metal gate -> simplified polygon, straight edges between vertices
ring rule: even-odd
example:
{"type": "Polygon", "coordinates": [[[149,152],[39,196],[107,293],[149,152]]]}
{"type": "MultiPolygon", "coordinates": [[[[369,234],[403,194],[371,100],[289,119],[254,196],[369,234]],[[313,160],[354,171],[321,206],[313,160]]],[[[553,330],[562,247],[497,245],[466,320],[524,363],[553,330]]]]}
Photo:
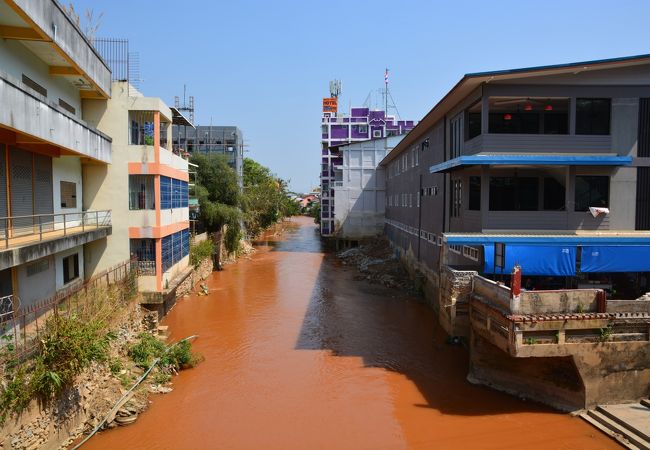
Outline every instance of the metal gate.
{"type": "MultiPolygon", "coordinates": [[[[43,214],[53,214],[52,158],[48,156],[34,154],[34,207],[35,209],[34,214],[40,215],[43,214]]],[[[40,225],[43,231],[48,231],[53,230],[53,216],[47,216],[36,219],[34,225],[40,225]]]]}
{"type": "MultiPolygon", "coordinates": [[[[34,215],[33,206],[33,153],[11,147],[10,156],[11,200],[12,217],[23,216],[30,216],[34,215]]],[[[14,236],[33,233],[33,217],[25,217],[27,218],[12,219],[11,225],[14,236]]]]}

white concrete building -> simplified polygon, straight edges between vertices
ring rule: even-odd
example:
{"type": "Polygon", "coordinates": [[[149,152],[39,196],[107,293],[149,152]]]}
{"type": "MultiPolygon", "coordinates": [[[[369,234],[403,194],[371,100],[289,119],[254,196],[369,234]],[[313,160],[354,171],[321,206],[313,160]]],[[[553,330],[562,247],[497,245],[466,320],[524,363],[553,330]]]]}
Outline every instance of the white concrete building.
{"type": "Polygon", "coordinates": [[[84,171],[89,166],[106,168],[111,161],[111,139],[84,121],[83,114],[86,98],[104,106],[110,94],[110,70],[85,37],[56,1],[0,0],[0,141],[0,320],[9,311],[28,308],[83,280],[86,274],[84,268],[85,252],[90,242],[105,242],[111,231],[111,211],[84,209],[85,188],[84,171]]]}
{"type": "Polygon", "coordinates": [[[342,165],[334,167],[335,171],[334,191],[335,197],[335,227],[334,234],[336,238],[355,240],[372,237],[381,234],[383,230],[386,198],[385,191],[385,168],[377,166],[383,159],[402,139],[404,135],[400,135],[354,143],[339,147],[342,158],[342,165]]]}
{"type": "Polygon", "coordinates": [[[87,171],[88,195],[83,199],[87,208],[111,209],[116,219],[112,234],[105,243],[92,245],[85,264],[94,274],[128,258],[137,258],[140,270],[139,287],[145,295],[145,304],[163,304],[174,295],[174,290],[189,272],[189,250],[188,161],[172,152],[171,125],[176,120],[185,120],[177,111],[173,112],[160,98],[145,97],[126,81],[113,81],[112,86],[112,98],[106,103],[89,101],[83,117],[113,138],[113,163],[107,167],[95,166],[87,171]]]}

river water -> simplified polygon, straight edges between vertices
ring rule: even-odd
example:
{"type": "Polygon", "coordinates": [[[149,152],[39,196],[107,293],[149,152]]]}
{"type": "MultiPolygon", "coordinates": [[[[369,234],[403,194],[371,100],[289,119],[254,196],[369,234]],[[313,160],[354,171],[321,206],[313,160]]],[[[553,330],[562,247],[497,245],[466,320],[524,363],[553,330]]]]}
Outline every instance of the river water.
{"type": "Polygon", "coordinates": [[[308,218],[297,218],[283,237],[258,245],[256,254],[213,274],[208,280],[210,296],[182,298],[163,321],[172,331],[171,341],[198,333],[194,348],[205,356],[205,362],[174,377],[174,390],[169,394],[152,396],[153,404],[133,425],[104,432],[92,438],[84,448],[111,449],[141,448],[162,449],[438,449],[585,449],[620,448],[612,441],[579,419],[467,383],[468,355],[464,348],[447,345],[430,309],[401,292],[354,280],[357,270],[344,266],[322,251],[315,224],[308,218]]]}

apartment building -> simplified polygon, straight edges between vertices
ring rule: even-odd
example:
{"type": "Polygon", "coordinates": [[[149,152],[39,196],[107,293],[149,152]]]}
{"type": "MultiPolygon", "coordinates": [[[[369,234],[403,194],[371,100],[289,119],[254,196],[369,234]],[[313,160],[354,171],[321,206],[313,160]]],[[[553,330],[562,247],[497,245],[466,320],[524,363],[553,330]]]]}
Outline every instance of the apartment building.
{"type": "Polygon", "coordinates": [[[426,292],[443,328],[451,335],[469,338],[470,356],[469,380],[566,409],[578,409],[606,403],[637,400],[646,394],[650,376],[647,354],[650,348],[650,295],[650,54],[629,57],[465,75],[382,161],[387,173],[386,192],[387,200],[385,233],[409,268],[424,274],[426,292]]]}
{"type": "Polygon", "coordinates": [[[193,126],[189,127],[185,125],[179,124],[172,127],[173,150],[179,154],[183,152],[194,153],[192,152],[214,153],[226,156],[230,167],[234,169],[238,175],[241,184],[243,179],[244,139],[242,131],[237,126],[193,126]]]}
{"type": "Polygon", "coordinates": [[[603,282],[613,296],[636,296],[648,290],[644,273],[650,271],[650,257],[648,185],[650,174],[650,56],[625,58],[466,75],[431,111],[420,123],[381,163],[388,169],[387,194],[387,230],[393,241],[416,261],[437,272],[441,264],[477,269],[486,274],[508,274],[516,261],[522,267],[523,275],[569,277],[545,281],[546,287],[576,287],[603,282]],[[494,267],[494,243],[507,245],[506,267],[494,267]]]}
{"type": "Polygon", "coordinates": [[[334,235],[335,229],[335,199],[334,186],[336,182],[340,182],[341,171],[337,169],[343,162],[339,147],[345,144],[359,142],[371,139],[378,139],[405,134],[415,126],[415,122],[411,120],[398,120],[384,111],[372,110],[368,108],[351,108],[349,114],[338,113],[337,108],[330,105],[337,105],[336,98],[324,99],[321,126],[321,235],[326,237],[334,235]]]}
{"type": "Polygon", "coordinates": [[[111,138],[84,120],[85,99],[92,99],[98,105],[105,106],[110,95],[110,70],[85,37],[56,1],[1,0],[0,6],[0,135],[0,320],[12,311],[28,308],[83,280],[88,274],[85,263],[90,245],[104,246],[112,231],[110,206],[93,209],[88,209],[85,201],[88,192],[86,172],[90,167],[105,171],[111,162],[111,138]]]}
{"type": "Polygon", "coordinates": [[[338,150],[341,157],[341,166],[335,166],[334,199],[336,206],[336,212],[333,235],[339,240],[352,241],[357,241],[381,235],[384,229],[386,199],[385,195],[386,183],[385,167],[378,165],[386,156],[402,139],[404,135],[362,141],[340,146],[338,150]]]}
{"type": "Polygon", "coordinates": [[[84,112],[85,119],[113,137],[113,163],[109,166],[94,166],[86,171],[87,194],[83,203],[89,208],[112,208],[115,219],[112,236],[105,241],[92,244],[85,263],[91,272],[95,273],[127,258],[137,258],[139,266],[139,288],[145,295],[145,304],[162,304],[172,297],[175,288],[189,272],[188,161],[172,152],[171,127],[174,122],[180,123],[186,119],[170,109],[160,98],[145,97],[126,81],[112,81],[112,99],[104,103],[87,100],[84,112]]]}

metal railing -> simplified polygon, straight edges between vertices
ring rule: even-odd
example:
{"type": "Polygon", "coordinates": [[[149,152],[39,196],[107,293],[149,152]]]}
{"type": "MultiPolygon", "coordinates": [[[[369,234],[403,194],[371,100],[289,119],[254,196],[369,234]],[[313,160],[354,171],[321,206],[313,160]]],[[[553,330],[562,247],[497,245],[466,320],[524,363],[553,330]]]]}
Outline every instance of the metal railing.
{"type": "Polygon", "coordinates": [[[142,276],[149,276],[156,275],[156,262],[154,261],[137,261],[138,274],[142,276]]]}
{"type": "Polygon", "coordinates": [[[88,211],[68,213],[59,213],[4,217],[0,218],[0,248],[6,248],[31,243],[84,232],[105,227],[111,226],[111,210],[98,210],[96,211],[88,211]]]}
{"type": "Polygon", "coordinates": [[[13,298],[11,310],[0,317],[0,366],[8,360],[20,361],[38,351],[41,335],[44,331],[46,322],[50,319],[56,320],[61,317],[77,316],[83,320],[87,320],[97,317],[105,319],[107,309],[112,311],[134,296],[137,291],[137,271],[133,260],[128,260],[101,272],[84,282],[80,280],[57,292],[49,298],[23,306],[17,298],[13,298]],[[102,290],[116,285],[118,296],[102,295],[102,290]]]}

